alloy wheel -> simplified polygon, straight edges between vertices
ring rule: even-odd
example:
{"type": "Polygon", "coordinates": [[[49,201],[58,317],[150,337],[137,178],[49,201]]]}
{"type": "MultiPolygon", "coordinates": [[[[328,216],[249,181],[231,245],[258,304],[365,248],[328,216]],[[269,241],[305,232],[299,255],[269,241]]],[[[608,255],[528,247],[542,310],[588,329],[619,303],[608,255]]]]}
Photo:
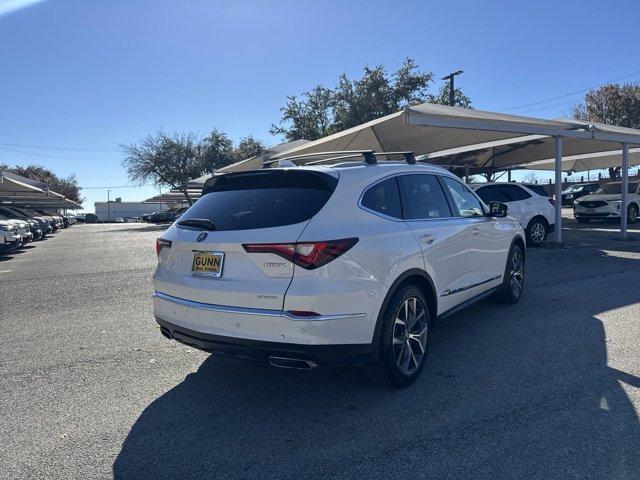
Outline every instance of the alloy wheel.
{"type": "Polygon", "coordinates": [[[515,247],[512,253],[509,274],[509,288],[514,298],[519,298],[522,291],[524,279],[524,263],[522,254],[519,248],[515,247]]]}
{"type": "Polygon", "coordinates": [[[530,233],[531,240],[535,243],[541,243],[545,238],[546,234],[546,230],[543,224],[539,222],[537,222],[532,225],[530,233]]]}
{"type": "Polygon", "coordinates": [[[418,369],[422,363],[426,350],[427,340],[429,333],[429,325],[428,318],[424,304],[417,297],[409,297],[402,305],[397,313],[394,324],[393,331],[393,353],[396,364],[401,372],[406,375],[410,375],[418,369]]]}
{"type": "Polygon", "coordinates": [[[633,206],[629,208],[627,218],[628,223],[634,223],[637,221],[638,213],[636,209],[633,206]]]}

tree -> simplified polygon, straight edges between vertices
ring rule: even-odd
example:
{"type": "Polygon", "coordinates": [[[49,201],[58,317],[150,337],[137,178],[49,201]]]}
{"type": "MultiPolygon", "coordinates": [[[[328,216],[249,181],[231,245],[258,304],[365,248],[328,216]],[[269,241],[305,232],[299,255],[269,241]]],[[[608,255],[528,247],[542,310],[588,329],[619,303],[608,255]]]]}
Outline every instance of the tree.
{"type": "MultiPolygon", "coordinates": [[[[445,105],[449,105],[449,95],[450,87],[448,83],[443,85],[437,94],[429,96],[429,102],[439,104],[445,105]]],[[[454,88],[454,106],[464,108],[472,108],[471,103],[471,99],[458,88],[454,88]]]]}
{"type": "MultiPolygon", "coordinates": [[[[275,135],[283,135],[287,141],[302,139],[313,140],[359,125],[366,122],[395,112],[404,107],[429,101],[439,103],[448,103],[448,86],[435,95],[429,93],[429,89],[434,77],[433,73],[421,71],[412,58],[407,58],[399,69],[389,77],[383,65],[373,68],[365,67],[362,78],[353,80],[345,74],[341,75],[335,88],[331,89],[319,85],[309,92],[303,93],[301,99],[295,96],[288,96],[285,106],[281,108],[282,117],[278,125],[272,125],[270,132],[275,135]]],[[[456,105],[470,108],[471,100],[456,88],[456,105]]]]}
{"type": "MultiPolygon", "coordinates": [[[[188,191],[189,181],[206,173],[211,173],[215,164],[211,163],[212,158],[202,154],[205,147],[193,133],[168,135],[160,132],[155,135],[150,135],[141,140],[138,144],[121,145],[124,156],[123,165],[127,171],[129,178],[137,184],[144,184],[151,181],[157,186],[164,185],[178,190],[184,194],[187,203],[192,204],[188,191]]],[[[220,147],[213,135],[209,140],[211,144],[220,147]]],[[[213,150],[207,151],[210,155],[213,150]]]]}
{"type": "MultiPolygon", "coordinates": [[[[627,84],[608,84],[588,92],[583,101],[573,106],[571,110],[571,117],[592,122],[603,123],[631,128],[640,128],[640,84],[629,83],[627,84]]],[[[610,179],[616,179],[620,177],[620,167],[610,167],[609,172],[610,179]]]]}
{"type": "Polygon", "coordinates": [[[264,148],[263,143],[251,136],[242,138],[236,147],[226,133],[214,128],[208,135],[202,138],[193,133],[175,134],[171,136],[161,132],[146,137],[139,142],[121,146],[125,158],[123,164],[131,181],[141,185],[152,182],[157,186],[165,186],[182,192],[187,202],[192,203],[188,190],[188,186],[191,180],[238,161],[258,155],[264,148]]]}
{"type": "Polygon", "coordinates": [[[39,165],[31,164],[25,167],[18,166],[10,167],[3,163],[0,167],[0,171],[5,171],[31,179],[40,182],[45,183],[49,189],[64,196],[69,199],[77,203],[82,203],[83,199],[80,195],[81,189],[74,174],[67,177],[59,177],[52,171],[43,166],[39,165]]]}
{"type": "Polygon", "coordinates": [[[260,141],[251,136],[247,136],[249,137],[242,138],[238,144],[234,149],[232,155],[234,163],[240,161],[260,155],[265,148],[264,144],[260,141]]]}
{"type": "Polygon", "coordinates": [[[281,108],[282,116],[279,126],[273,124],[269,132],[273,135],[283,135],[287,141],[302,139],[314,140],[330,134],[333,120],[332,109],[334,101],[333,96],[333,91],[318,84],[312,91],[301,94],[303,99],[299,100],[295,95],[287,97],[286,105],[281,108]]]}
{"type": "Polygon", "coordinates": [[[525,183],[529,183],[533,184],[538,183],[538,176],[536,172],[534,171],[528,171],[523,177],[523,182],[525,183]]]}

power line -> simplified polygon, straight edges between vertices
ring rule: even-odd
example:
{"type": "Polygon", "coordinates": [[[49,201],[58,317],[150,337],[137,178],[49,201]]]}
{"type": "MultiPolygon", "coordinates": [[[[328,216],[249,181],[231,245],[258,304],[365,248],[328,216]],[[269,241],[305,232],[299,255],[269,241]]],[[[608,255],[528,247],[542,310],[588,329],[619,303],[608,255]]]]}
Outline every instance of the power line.
{"type": "Polygon", "coordinates": [[[88,187],[81,187],[82,190],[91,190],[106,189],[110,189],[131,188],[138,188],[142,187],[155,186],[152,184],[144,184],[140,185],[132,185],[110,186],[88,187]]]}
{"type": "Polygon", "coordinates": [[[518,109],[536,105],[568,97],[576,94],[585,92],[599,87],[606,84],[614,82],[640,74],[640,70],[638,70],[633,72],[596,85],[578,90],[565,94],[555,97],[527,104],[520,105],[500,110],[497,111],[504,112],[518,109]]]}
{"type": "Polygon", "coordinates": [[[46,150],[76,151],[89,152],[115,152],[121,150],[114,148],[94,148],[96,149],[88,148],[72,148],[48,146],[39,146],[33,145],[17,144],[0,142],[0,145],[12,147],[26,148],[46,150]]]}
{"type": "Polygon", "coordinates": [[[122,159],[91,159],[70,157],[54,155],[45,154],[14,149],[0,145],[0,149],[13,152],[40,157],[58,159],[74,161],[95,162],[120,162],[122,159]]]}

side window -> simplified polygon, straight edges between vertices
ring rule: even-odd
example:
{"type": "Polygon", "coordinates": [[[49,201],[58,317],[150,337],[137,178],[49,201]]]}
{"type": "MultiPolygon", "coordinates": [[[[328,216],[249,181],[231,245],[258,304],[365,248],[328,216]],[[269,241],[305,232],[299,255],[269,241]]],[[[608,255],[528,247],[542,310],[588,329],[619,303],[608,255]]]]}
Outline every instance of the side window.
{"type": "Polygon", "coordinates": [[[361,203],[364,207],[388,216],[400,219],[402,218],[402,214],[400,198],[397,182],[395,176],[374,185],[365,191],[361,203]]]}
{"type": "Polygon", "coordinates": [[[481,199],[485,202],[485,204],[489,205],[491,201],[505,202],[509,201],[496,186],[487,186],[476,189],[476,192],[481,199]]]}
{"type": "Polygon", "coordinates": [[[452,214],[441,186],[437,179],[434,175],[425,174],[398,175],[401,191],[402,205],[405,219],[409,220],[414,219],[425,219],[451,217],[452,214]]]}
{"type": "Polygon", "coordinates": [[[467,187],[461,183],[449,177],[443,176],[442,179],[449,190],[454,201],[457,206],[460,216],[465,217],[475,217],[484,215],[483,209],[480,203],[467,187]]]}
{"type": "Polygon", "coordinates": [[[509,199],[505,201],[517,201],[524,200],[532,196],[522,188],[518,186],[514,185],[500,185],[499,188],[500,190],[507,199],[509,199]]]}

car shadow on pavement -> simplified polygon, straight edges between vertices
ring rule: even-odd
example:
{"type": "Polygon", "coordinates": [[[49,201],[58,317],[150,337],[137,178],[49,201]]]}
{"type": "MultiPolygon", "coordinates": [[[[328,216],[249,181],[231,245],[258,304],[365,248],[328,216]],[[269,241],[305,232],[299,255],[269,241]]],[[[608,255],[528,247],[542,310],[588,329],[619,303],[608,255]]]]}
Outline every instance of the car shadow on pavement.
{"type": "MultiPolygon", "coordinates": [[[[640,422],[626,391],[640,388],[640,378],[608,365],[608,349],[625,339],[606,337],[606,324],[633,320],[631,314],[617,315],[615,310],[640,303],[640,289],[605,288],[607,280],[594,274],[590,286],[570,279],[547,285],[541,280],[532,281],[519,305],[507,306],[485,302],[439,322],[433,336],[428,364],[418,381],[406,389],[394,390],[370,383],[354,368],[301,372],[277,370],[267,366],[210,355],[193,374],[150,404],[133,425],[112,468],[117,479],[166,478],[393,478],[414,476],[436,478],[637,478],[640,471],[640,422]]],[[[592,261],[606,269],[637,267],[638,260],[599,251],[592,261]]]]}

